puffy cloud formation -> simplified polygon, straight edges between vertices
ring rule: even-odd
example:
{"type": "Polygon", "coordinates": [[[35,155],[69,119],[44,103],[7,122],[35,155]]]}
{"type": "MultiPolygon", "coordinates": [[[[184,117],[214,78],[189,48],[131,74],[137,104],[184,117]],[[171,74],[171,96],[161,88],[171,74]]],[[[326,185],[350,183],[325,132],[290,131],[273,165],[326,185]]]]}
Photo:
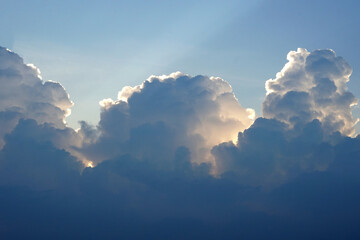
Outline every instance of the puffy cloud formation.
{"type": "Polygon", "coordinates": [[[325,140],[325,133],[318,119],[306,124],[302,128],[292,129],[286,124],[275,119],[258,118],[253,125],[238,136],[238,141],[236,145],[231,142],[221,144],[213,148],[212,153],[216,156],[216,160],[219,171],[223,173],[223,177],[230,178],[241,183],[254,186],[262,186],[268,188],[272,188],[280,185],[306,172],[326,171],[334,160],[334,143],[336,144],[342,140],[341,134],[335,134],[331,136],[333,144],[325,140]]]}
{"type": "MultiPolygon", "coordinates": [[[[7,126],[5,121],[0,123],[7,133],[0,154],[0,239],[204,239],[359,239],[360,204],[360,138],[349,137],[354,122],[348,108],[355,100],[344,84],[349,79],[341,79],[340,69],[351,69],[330,50],[310,52],[300,50],[288,56],[306,56],[307,68],[292,61],[283,69],[284,76],[268,82],[269,92],[264,103],[264,115],[252,123],[253,111],[242,108],[236,100],[228,83],[220,79],[201,76],[192,77],[178,73],[150,78],[141,85],[134,87],[125,87],[119,94],[118,100],[102,100],[101,120],[96,128],[83,121],[78,132],[64,126],[62,121],[66,113],[66,107],[60,109],[59,115],[46,117],[51,111],[40,107],[43,118],[38,118],[25,103],[38,103],[40,96],[48,96],[48,88],[36,77],[38,84],[31,85],[31,78],[23,78],[24,82],[17,87],[8,86],[12,78],[2,75],[1,92],[22,92],[25,85],[38,86],[28,90],[39,93],[24,95],[29,98],[21,105],[4,95],[3,109],[11,108],[16,103],[22,111],[1,110],[1,119],[14,119],[14,125],[7,126]],[[85,168],[76,157],[97,161],[97,166],[85,168]],[[301,102],[297,95],[305,95],[301,102]],[[346,108],[336,109],[343,103],[346,108]],[[230,141],[238,135],[236,143],[230,141]],[[301,71],[307,78],[299,77],[301,71]],[[330,87],[332,80],[336,88],[330,87]]],[[[58,106],[52,94],[47,103],[58,106]]]]}
{"type": "Polygon", "coordinates": [[[263,116],[267,118],[274,118],[289,124],[293,126],[297,124],[305,124],[315,119],[319,120],[328,133],[339,131],[343,134],[348,135],[354,134],[354,120],[352,116],[351,107],[357,103],[357,101],[352,93],[348,91],[346,84],[349,80],[352,70],[348,63],[342,58],[337,56],[333,50],[316,50],[310,53],[305,49],[300,48],[296,51],[292,51],[287,55],[288,62],[281,71],[277,74],[275,79],[271,79],[266,82],[266,97],[263,104],[263,116]]]}
{"type": "MultiPolygon", "coordinates": [[[[102,153],[97,160],[102,160],[119,155],[129,153],[135,157],[155,160],[159,162],[159,166],[166,167],[173,167],[171,162],[177,149],[182,146],[190,149],[191,159],[196,163],[211,162],[211,157],[210,151],[213,146],[225,141],[229,141],[236,138],[238,132],[242,131],[251,125],[255,116],[254,110],[244,108],[239,104],[232,91],[231,87],[227,82],[220,78],[201,76],[201,75],[193,77],[177,72],[166,76],[152,76],[140,85],[133,87],[124,87],[119,93],[117,101],[106,99],[100,102],[102,107],[101,118],[98,128],[100,132],[100,137],[94,146],[89,146],[90,150],[96,147],[96,154],[102,153]]],[[[89,159],[94,158],[95,152],[91,151],[86,155],[89,159]]]]}
{"type": "Polygon", "coordinates": [[[48,123],[57,128],[65,128],[64,120],[66,116],[70,114],[70,108],[72,105],[69,96],[60,84],[52,81],[43,82],[41,78],[39,69],[31,64],[24,64],[23,59],[15,53],[5,48],[0,47],[0,126],[0,149],[4,143],[3,139],[4,135],[10,132],[16,125],[20,118],[25,118],[34,119],[39,123],[48,123]]]}
{"type": "Polygon", "coordinates": [[[266,97],[263,103],[263,118],[258,118],[252,126],[239,134],[237,144],[229,143],[224,143],[214,148],[212,152],[216,157],[218,169],[226,176],[246,184],[270,187],[278,186],[304,173],[327,170],[335,158],[333,146],[339,143],[342,139],[341,134],[351,136],[354,132],[355,122],[352,115],[351,106],[358,102],[352,93],[348,91],[346,86],[352,70],[343,58],[336,56],[334,50],[316,50],[312,52],[299,48],[298,50],[289,52],[287,58],[289,62],[285,65],[281,72],[277,73],[276,78],[266,81],[266,97]]]}

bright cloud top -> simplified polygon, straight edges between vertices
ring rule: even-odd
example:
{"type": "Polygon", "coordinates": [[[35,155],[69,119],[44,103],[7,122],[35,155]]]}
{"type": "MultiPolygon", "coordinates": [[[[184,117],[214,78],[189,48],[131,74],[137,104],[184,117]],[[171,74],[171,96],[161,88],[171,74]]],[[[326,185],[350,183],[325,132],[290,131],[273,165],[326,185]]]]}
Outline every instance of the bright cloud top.
{"type": "Polygon", "coordinates": [[[102,107],[101,120],[99,124],[100,137],[96,144],[105,144],[107,150],[101,158],[105,159],[111,157],[115,154],[126,153],[130,152],[138,157],[144,157],[144,150],[148,147],[140,145],[144,140],[139,131],[146,131],[152,135],[145,144],[150,145],[158,140],[162,145],[161,149],[157,147],[152,148],[146,153],[158,158],[172,158],[177,148],[183,146],[190,150],[193,162],[212,162],[210,151],[213,146],[225,141],[230,141],[236,138],[238,132],[248,128],[253,122],[255,115],[254,110],[243,108],[236,99],[228,82],[220,78],[203,76],[199,75],[194,77],[177,72],[169,75],[157,76],[152,76],[140,85],[133,87],[124,87],[119,93],[117,100],[105,99],[99,103],[102,107]],[[131,143],[131,147],[127,146],[131,143]]]}
{"type": "Polygon", "coordinates": [[[360,191],[359,171],[360,167],[360,137],[348,137],[353,131],[354,122],[350,109],[357,99],[345,88],[351,72],[349,65],[331,50],[320,50],[309,52],[303,49],[288,54],[288,63],[275,79],[266,82],[267,93],[263,106],[264,116],[254,120],[254,110],[242,108],[235,97],[229,84],[220,78],[203,76],[189,76],[179,72],[161,76],[152,76],[140,85],[133,87],[124,87],[119,93],[117,100],[108,99],[101,101],[101,119],[96,127],[83,122],[77,131],[67,127],[63,121],[72,104],[66,92],[57,82],[42,82],[36,67],[25,65],[19,56],[5,49],[0,49],[0,122],[3,145],[0,151],[0,235],[6,239],[67,239],[75,235],[79,239],[103,238],[118,239],[353,239],[359,239],[360,191]]]}
{"type": "Polygon", "coordinates": [[[281,71],[277,74],[275,79],[271,79],[266,82],[266,97],[263,103],[263,115],[267,118],[274,118],[286,122],[293,126],[297,124],[304,124],[316,119],[320,120],[329,133],[338,131],[346,135],[353,135],[355,123],[352,114],[351,107],[357,103],[357,100],[352,93],[348,91],[346,84],[349,80],[352,70],[348,63],[342,58],[337,56],[333,50],[316,50],[310,53],[305,49],[300,48],[296,51],[291,51],[287,56],[288,62],[281,71]]]}
{"type": "Polygon", "coordinates": [[[0,47],[0,126],[0,148],[4,143],[2,138],[14,128],[20,118],[25,118],[34,119],[39,123],[48,123],[57,128],[65,128],[65,117],[70,114],[70,108],[73,104],[70,100],[68,95],[63,87],[58,83],[51,81],[43,82],[40,75],[40,71],[33,64],[24,64],[23,59],[16,54],[5,48],[0,47]]]}

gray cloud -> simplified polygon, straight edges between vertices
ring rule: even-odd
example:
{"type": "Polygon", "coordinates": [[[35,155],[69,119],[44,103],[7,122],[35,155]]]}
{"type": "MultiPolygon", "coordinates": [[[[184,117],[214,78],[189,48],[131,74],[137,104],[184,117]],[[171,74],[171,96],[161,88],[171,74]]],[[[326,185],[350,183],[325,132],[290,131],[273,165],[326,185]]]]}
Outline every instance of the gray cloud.
{"type": "Polygon", "coordinates": [[[58,149],[51,142],[60,142],[59,138],[70,135],[59,132],[59,129],[54,128],[48,124],[38,125],[35,120],[21,120],[11,134],[5,137],[6,143],[1,152],[0,157],[0,186],[9,186],[26,187],[37,190],[49,190],[60,189],[68,191],[76,186],[77,179],[80,175],[80,171],[83,165],[74,157],[64,150],[58,149]]]}
{"type": "Polygon", "coordinates": [[[2,70],[0,119],[4,137],[4,144],[0,151],[0,236],[5,239],[64,239],[68,238],[89,239],[93,238],[128,239],[358,239],[360,235],[358,225],[360,213],[359,175],[360,139],[347,136],[352,134],[354,122],[349,108],[356,98],[346,89],[346,82],[351,72],[350,67],[331,50],[309,52],[302,50],[288,54],[290,61],[276,79],[267,83],[268,92],[264,104],[264,116],[252,121],[253,112],[240,106],[233,94],[230,85],[222,79],[203,76],[192,77],[179,73],[163,76],[152,76],[140,86],[123,88],[116,100],[102,100],[101,120],[96,128],[81,121],[81,129],[76,131],[64,125],[63,120],[71,103],[61,85],[54,83],[42,83],[34,69],[23,64],[21,58],[4,49],[0,65],[9,70],[2,70]],[[85,168],[79,161],[95,161],[96,166],[85,168]]]}
{"type": "Polygon", "coordinates": [[[217,164],[224,177],[228,177],[247,185],[258,186],[262,186],[268,188],[273,188],[282,184],[290,180],[303,173],[319,171],[321,172],[326,171],[334,160],[334,143],[341,141],[342,137],[336,134],[331,136],[333,143],[328,142],[324,136],[324,131],[320,122],[316,120],[306,124],[302,128],[292,129],[286,124],[275,119],[258,118],[253,125],[238,136],[238,142],[236,145],[231,142],[221,144],[213,148],[212,152],[216,157],[217,164]]]}

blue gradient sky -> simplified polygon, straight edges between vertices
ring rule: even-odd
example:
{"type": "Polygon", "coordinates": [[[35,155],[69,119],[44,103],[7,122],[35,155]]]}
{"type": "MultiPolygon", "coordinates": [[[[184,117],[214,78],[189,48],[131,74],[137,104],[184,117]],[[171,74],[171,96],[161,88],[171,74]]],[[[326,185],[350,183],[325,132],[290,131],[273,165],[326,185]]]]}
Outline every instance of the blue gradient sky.
{"type": "Polygon", "coordinates": [[[43,79],[50,79],[60,82],[66,89],[75,103],[68,121],[71,126],[76,127],[79,120],[86,120],[96,125],[99,118],[99,101],[105,98],[116,98],[118,92],[124,85],[137,85],[153,74],[168,74],[175,71],[179,71],[193,75],[201,74],[218,76],[225,79],[231,84],[240,103],[245,107],[252,107],[261,116],[261,104],[265,95],[264,83],[268,78],[273,78],[286,62],[286,53],[301,47],[311,50],[322,48],[333,48],[339,56],[344,57],[354,69],[349,86],[356,97],[360,97],[360,49],[358,45],[360,34],[360,18],[358,11],[360,3],[356,1],[225,1],[155,1],[23,1],[1,1],[0,18],[0,45],[10,48],[22,56],[27,63],[34,63],[42,72],[43,79]]]}

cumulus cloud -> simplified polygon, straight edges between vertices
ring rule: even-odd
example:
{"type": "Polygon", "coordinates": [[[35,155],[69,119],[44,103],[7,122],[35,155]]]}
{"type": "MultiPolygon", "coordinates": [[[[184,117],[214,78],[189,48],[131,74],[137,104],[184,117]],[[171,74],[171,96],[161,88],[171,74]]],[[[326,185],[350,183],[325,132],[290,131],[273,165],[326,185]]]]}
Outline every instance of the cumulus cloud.
{"type": "Polygon", "coordinates": [[[219,78],[200,76],[193,77],[179,73],[161,76],[153,76],[138,86],[122,88],[117,100],[107,99],[101,102],[101,120],[96,128],[82,121],[80,130],[75,131],[62,123],[71,103],[64,89],[58,83],[43,83],[34,67],[24,65],[20,57],[3,49],[0,61],[1,90],[0,115],[4,144],[0,151],[0,236],[5,239],[63,239],[68,238],[89,239],[93,238],[128,239],[358,239],[360,235],[358,225],[360,213],[359,174],[360,160],[360,138],[350,137],[355,123],[349,108],[356,100],[346,87],[351,71],[350,67],[331,50],[305,51],[289,52],[289,62],[275,79],[267,82],[267,93],[263,106],[264,116],[253,121],[254,111],[241,107],[227,82],[219,78]],[[84,168],[78,159],[96,162],[96,166],[84,168]]]}
{"type": "MultiPolygon", "coordinates": [[[[334,147],[332,143],[324,140],[324,132],[321,124],[318,119],[306,124],[300,129],[292,129],[286,124],[275,119],[258,118],[253,125],[238,136],[238,141],[236,145],[231,142],[221,144],[213,148],[212,152],[215,156],[219,171],[223,173],[223,177],[230,178],[248,185],[272,188],[280,185],[294,178],[299,175],[307,172],[322,171],[326,171],[334,159],[334,147]]],[[[332,135],[334,142],[342,139],[341,135],[332,135]]]]}
{"type": "Polygon", "coordinates": [[[263,112],[263,116],[267,118],[274,118],[287,123],[293,126],[297,124],[305,124],[315,119],[319,120],[328,133],[339,131],[343,134],[350,135],[354,134],[354,120],[352,114],[351,107],[357,103],[357,100],[352,93],[348,91],[346,84],[349,80],[352,70],[348,63],[342,57],[337,57],[334,51],[329,49],[325,50],[316,50],[310,53],[305,49],[300,48],[296,51],[291,51],[287,56],[288,63],[284,67],[276,76],[276,78],[266,81],[266,97],[262,106],[263,112]]]}
{"type": "Polygon", "coordinates": [[[24,64],[23,59],[15,53],[5,48],[0,47],[0,123],[2,127],[0,129],[0,148],[4,145],[3,136],[13,130],[20,118],[25,118],[34,119],[39,123],[48,123],[58,128],[65,128],[65,117],[70,114],[70,108],[73,104],[70,100],[68,95],[63,87],[58,83],[51,81],[42,81],[39,69],[31,64],[24,64]]]}
{"type": "Polygon", "coordinates": [[[117,100],[106,99],[100,102],[102,107],[101,118],[98,128],[100,132],[100,137],[94,145],[89,146],[88,158],[96,156],[91,149],[96,149],[98,160],[102,160],[119,155],[128,153],[139,158],[157,159],[163,167],[172,164],[169,160],[173,158],[178,147],[185,147],[190,150],[191,158],[195,163],[212,162],[210,151],[213,146],[222,142],[231,140],[236,138],[238,132],[242,131],[251,125],[255,116],[254,110],[244,108],[239,104],[232,91],[231,87],[227,82],[220,78],[203,76],[199,75],[194,77],[177,72],[169,75],[157,76],[152,76],[140,85],[133,87],[124,87],[119,93],[117,100]]]}
{"type": "Polygon", "coordinates": [[[263,103],[263,118],[258,118],[252,126],[239,134],[237,144],[229,143],[223,143],[213,148],[212,152],[215,156],[218,168],[224,177],[229,177],[246,184],[262,186],[271,188],[285,183],[302,174],[319,171],[324,172],[328,170],[335,158],[334,147],[342,141],[344,135],[353,135],[356,122],[352,115],[351,106],[357,103],[357,99],[348,90],[346,86],[352,71],[350,67],[342,57],[336,57],[334,50],[316,50],[312,52],[300,48],[296,51],[290,51],[287,57],[288,61],[281,71],[277,74],[275,79],[271,79],[266,82],[266,97],[263,103]]]}

